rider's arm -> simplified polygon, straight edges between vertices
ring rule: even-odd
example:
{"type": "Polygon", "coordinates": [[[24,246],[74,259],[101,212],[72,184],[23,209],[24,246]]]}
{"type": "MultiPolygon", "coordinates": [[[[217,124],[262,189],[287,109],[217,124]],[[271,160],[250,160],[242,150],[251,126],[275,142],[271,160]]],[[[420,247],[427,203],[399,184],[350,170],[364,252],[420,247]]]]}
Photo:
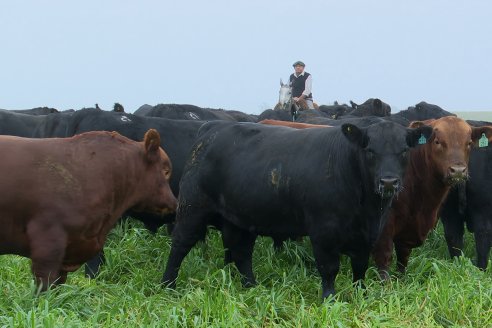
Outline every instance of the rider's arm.
{"type": "Polygon", "coordinates": [[[313,76],[309,75],[306,80],[305,83],[305,88],[301,96],[302,97],[303,95],[303,98],[308,98],[312,91],[312,77],[313,76]]]}

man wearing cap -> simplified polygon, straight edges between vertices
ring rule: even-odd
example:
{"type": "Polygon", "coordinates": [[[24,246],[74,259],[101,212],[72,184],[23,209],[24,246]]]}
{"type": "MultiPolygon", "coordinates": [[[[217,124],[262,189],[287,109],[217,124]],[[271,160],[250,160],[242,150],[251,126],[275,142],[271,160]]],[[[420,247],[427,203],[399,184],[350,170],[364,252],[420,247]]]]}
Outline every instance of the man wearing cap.
{"type": "Polygon", "coordinates": [[[290,75],[290,81],[292,88],[292,92],[293,100],[303,109],[314,109],[312,94],[312,79],[311,74],[304,71],[305,65],[302,61],[296,61],[293,65],[295,72],[290,75]]]}

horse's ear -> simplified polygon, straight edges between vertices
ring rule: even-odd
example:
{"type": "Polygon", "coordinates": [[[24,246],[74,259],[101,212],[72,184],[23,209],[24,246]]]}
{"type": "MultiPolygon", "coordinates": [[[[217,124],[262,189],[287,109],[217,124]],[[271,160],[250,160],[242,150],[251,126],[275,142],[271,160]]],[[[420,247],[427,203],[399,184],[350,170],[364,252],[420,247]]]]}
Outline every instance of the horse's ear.
{"type": "Polygon", "coordinates": [[[282,78],[280,78],[280,85],[281,87],[285,84],[283,84],[282,78]]]}

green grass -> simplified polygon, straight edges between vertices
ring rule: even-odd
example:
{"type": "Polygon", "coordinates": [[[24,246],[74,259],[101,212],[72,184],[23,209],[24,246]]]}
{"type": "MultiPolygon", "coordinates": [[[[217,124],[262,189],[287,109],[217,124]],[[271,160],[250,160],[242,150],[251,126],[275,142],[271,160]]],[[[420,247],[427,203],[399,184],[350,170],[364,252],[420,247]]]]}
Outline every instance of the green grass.
{"type": "Polygon", "coordinates": [[[473,237],[467,233],[465,256],[454,261],[449,259],[441,227],[432,233],[424,245],[412,254],[407,274],[393,279],[388,284],[379,282],[373,265],[367,273],[365,290],[352,287],[349,260],[344,257],[336,285],[338,293],[332,302],[320,303],[320,279],[316,270],[309,242],[288,242],[279,253],[274,252],[270,238],[258,238],[254,255],[254,269],[260,285],[249,289],[242,289],[235,266],[223,266],[223,250],[219,233],[214,231],[208,235],[206,243],[196,246],[183,263],[175,290],[163,289],[159,284],[170,248],[170,238],[162,231],[155,236],[151,235],[137,223],[131,222],[114,229],[106,247],[107,263],[98,278],[92,281],[84,277],[82,270],[70,274],[67,284],[37,296],[30,269],[30,260],[10,255],[0,256],[0,327],[136,327],[329,327],[426,327],[449,326],[492,327],[492,278],[490,270],[482,272],[475,267],[470,259],[474,257],[473,237]]]}
{"type": "Polygon", "coordinates": [[[454,112],[456,115],[464,119],[471,120],[479,120],[492,122],[492,111],[471,111],[467,112],[454,112]]]}

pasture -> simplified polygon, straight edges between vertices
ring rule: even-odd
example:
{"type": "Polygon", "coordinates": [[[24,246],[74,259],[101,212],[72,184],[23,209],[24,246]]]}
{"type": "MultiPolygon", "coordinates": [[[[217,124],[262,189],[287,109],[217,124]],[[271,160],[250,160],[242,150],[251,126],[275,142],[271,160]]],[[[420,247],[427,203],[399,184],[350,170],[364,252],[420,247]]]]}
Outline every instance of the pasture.
{"type": "MultiPolygon", "coordinates": [[[[30,268],[31,260],[11,255],[0,255],[0,327],[117,327],[121,326],[178,327],[426,327],[450,326],[492,327],[492,265],[484,273],[475,266],[475,247],[472,234],[466,233],[464,256],[453,260],[449,257],[441,223],[431,234],[423,246],[413,250],[406,275],[394,275],[396,265],[392,264],[392,280],[382,284],[372,261],[366,275],[365,289],[353,286],[350,264],[347,257],[342,257],[342,265],[336,280],[337,295],[325,302],[321,302],[320,280],[309,241],[305,238],[302,242],[287,241],[282,249],[275,252],[271,238],[258,238],[253,256],[253,268],[259,285],[248,289],[242,288],[237,269],[232,265],[223,266],[224,253],[220,233],[211,229],[205,242],[197,245],[185,259],[179,273],[176,290],[163,288],[160,283],[170,250],[171,239],[162,227],[154,236],[137,221],[126,221],[112,230],[105,248],[106,262],[97,278],[92,280],[85,277],[82,268],[68,276],[67,284],[43,293],[37,291],[30,268]]],[[[461,118],[492,121],[492,112],[456,112],[461,118]]]]}
{"type": "Polygon", "coordinates": [[[82,269],[70,274],[66,284],[37,296],[30,268],[30,260],[10,255],[0,256],[0,327],[114,327],[118,326],[173,327],[420,327],[454,326],[485,327],[492,325],[492,280],[490,263],[487,272],[482,272],[473,265],[474,243],[470,233],[465,236],[465,256],[453,261],[449,259],[441,225],[433,232],[422,247],[413,252],[406,275],[393,277],[390,283],[380,283],[373,265],[366,273],[366,290],[352,287],[349,259],[343,256],[341,270],[336,282],[338,293],[331,301],[320,303],[320,283],[309,242],[287,242],[282,250],[275,252],[270,238],[259,238],[256,244],[253,262],[259,285],[249,289],[242,289],[235,266],[223,266],[223,249],[219,233],[211,230],[205,243],[193,249],[183,263],[176,290],[163,289],[159,284],[172,242],[163,229],[153,236],[137,222],[131,221],[113,229],[106,247],[107,262],[97,279],[91,280],[84,277],[82,269]]]}
{"type": "Polygon", "coordinates": [[[460,111],[456,111],[455,114],[460,117],[467,120],[475,120],[492,121],[492,111],[470,111],[466,112],[460,111]]]}

